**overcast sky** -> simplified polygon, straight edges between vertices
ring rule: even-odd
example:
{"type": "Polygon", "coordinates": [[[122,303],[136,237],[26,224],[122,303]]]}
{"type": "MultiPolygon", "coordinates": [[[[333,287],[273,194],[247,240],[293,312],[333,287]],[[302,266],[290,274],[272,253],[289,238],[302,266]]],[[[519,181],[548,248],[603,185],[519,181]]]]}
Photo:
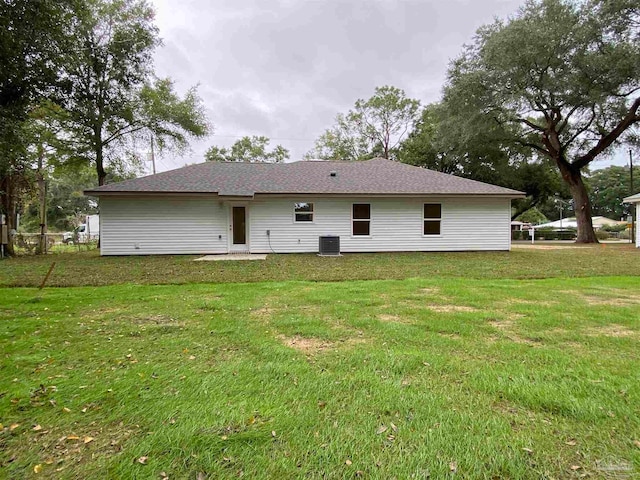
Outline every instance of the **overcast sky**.
{"type": "MultiPolygon", "coordinates": [[[[157,22],[164,45],[157,50],[155,57],[156,75],[172,77],[180,94],[196,84],[215,132],[206,140],[193,143],[191,154],[176,156],[167,155],[157,160],[159,171],[203,161],[203,154],[210,145],[228,146],[244,135],[263,135],[272,139],[271,145],[280,144],[291,151],[291,160],[298,160],[313,147],[314,140],[326,129],[333,125],[335,116],[350,109],[358,98],[370,98],[376,86],[390,85],[403,89],[408,95],[426,104],[439,100],[449,62],[459,54],[464,43],[470,42],[476,29],[496,17],[505,17],[515,12],[523,0],[164,0],[151,0],[156,8],[157,22]]],[[[625,162],[621,154],[614,163],[625,162]]]]}

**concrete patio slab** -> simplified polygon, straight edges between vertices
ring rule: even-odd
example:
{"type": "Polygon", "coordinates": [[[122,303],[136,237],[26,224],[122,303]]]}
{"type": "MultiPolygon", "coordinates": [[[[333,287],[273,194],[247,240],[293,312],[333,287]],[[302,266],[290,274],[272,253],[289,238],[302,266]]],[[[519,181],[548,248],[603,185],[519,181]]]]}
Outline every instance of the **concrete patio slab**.
{"type": "Polygon", "coordinates": [[[218,255],[208,255],[194,259],[194,261],[236,261],[261,260],[265,260],[268,254],[220,254],[218,255]]]}

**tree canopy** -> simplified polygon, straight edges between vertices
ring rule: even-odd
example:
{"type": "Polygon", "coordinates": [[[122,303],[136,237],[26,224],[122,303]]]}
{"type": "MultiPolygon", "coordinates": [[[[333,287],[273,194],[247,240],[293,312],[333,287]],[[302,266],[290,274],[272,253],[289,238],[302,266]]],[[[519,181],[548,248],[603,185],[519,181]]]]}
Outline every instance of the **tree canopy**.
{"type": "MultiPolygon", "coordinates": [[[[50,0],[24,1],[8,0],[0,3],[0,187],[0,209],[6,214],[10,229],[14,228],[17,208],[22,196],[28,196],[37,182],[40,197],[43,202],[48,167],[64,165],[74,170],[93,164],[98,184],[106,183],[109,173],[140,162],[139,150],[147,150],[150,140],[161,149],[186,149],[190,138],[205,136],[210,128],[195,86],[182,97],[177,94],[171,79],[159,79],[154,76],[152,58],[154,50],[160,43],[153,10],[146,0],[50,0]]],[[[40,221],[42,235],[46,234],[46,222],[40,221]]]]}
{"type": "Polygon", "coordinates": [[[522,191],[527,194],[527,198],[515,201],[514,218],[531,208],[541,204],[557,193],[561,182],[557,173],[553,170],[548,161],[533,158],[520,146],[503,141],[494,124],[486,123],[479,125],[472,131],[468,131],[452,120],[442,103],[429,104],[424,108],[421,117],[408,137],[399,147],[397,153],[398,160],[410,164],[522,191]]]}
{"type": "MultiPolygon", "coordinates": [[[[9,229],[14,229],[19,196],[31,190],[35,178],[28,149],[32,139],[31,130],[28,125],[30,115],[35,105],[46,99],[60,98],[65,89],[59,74],[61,66],[61,53],[67,49],[69,37],[67,27],[72,16],[72,2],[64,0],[45,0],[33,1],[7,0],[0,3],[0,212],[5,214],[9,229]]],[[[13,254],[13,246],[10,238],[8,253],[13,254]]]]}
{"type": "Polygon", "coordinates": [[[623,199],[631,194],[640,193],[640,167],[634,167],[634,189],[632,193],[630,190],[630,171],[629,167],[611,166],[592,172],[588,177],[587,182],[589,187],[593,214],[599,216],[605,216],[612,219],[618,220],[630,214],[630,205],[623,203],[623,199]]]}
{"type": "Polygon", "coordinates": [[[349,160],[359,160],[379,156],[386,158],[392,158],[395,149],[407,134],[419,115],[420,104],[418,100],[408,98],[403,90],[390,86],[383,86],[376,88],[373,96],[367,100],[360,99],[355,102],[354,108],[347,113],[337,115],[335,125],[326,131],[316,140],[314,148],[304,156],[307,158],[349,160]]]}
{"type": "Polygon", "coordinates": [[[538,0],[527,2],[514,17],[505,22],[498,21],[479,29],[473,42],[450,67],[443,103],[450,120],[468,132],[474,132],[490,123],[495,126],[496,140],[529,149],[532,156],[552,161],[571,191],[578,221],[578,242],[597,242],[591,223],[591,206],[581,173],[596,157],[609,154],[614,146],[628,139],[640,120],[640,48],[639,11],[636,3],[625,0],[590,0],[582,2],[572,2],[565,0],[538,0]]]}
{"type": "Polygon", "coordinates": [[[271,151],[268,150],[270,139],[264,136],[245,136],[238,140],[229,148],[214,146],[210,147],[205,154],[206,161],[225,162],[235,162],[278,163],[283,162],[290,157],[289,151],[280,145],[275,146],[271,151]]]}
{"type": "Polygon", "coordinates": [[[135,155],[137,145],[148,142],[149,136],[153,136],[160,147],[186,148],[189,137],[204,137],[209,129],[203,107],[195,89],[191,89],[182,100],[175,92],[171,80],[153,78],[152,53],[160,43],[152,7],[144,0],[89,0],[78,12],[72,31],[76,40],[75,49],[69,52],[65,59],[66,78],[71,91],[65,100],[65,123],[76,144],[77,157],[84,157],[95,165],[99,185],[105,184],[106,176],[105,163],[112,159],[135,155]]]}

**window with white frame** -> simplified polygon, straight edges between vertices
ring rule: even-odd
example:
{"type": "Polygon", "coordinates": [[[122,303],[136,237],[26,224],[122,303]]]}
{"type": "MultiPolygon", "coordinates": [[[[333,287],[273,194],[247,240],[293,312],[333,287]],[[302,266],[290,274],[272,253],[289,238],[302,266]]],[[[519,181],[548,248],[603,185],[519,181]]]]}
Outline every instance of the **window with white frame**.
{"type": "Polygon", "coordinates": [[[370,236],[371,211],[370,204],[352,204],[352,234],[355,236],[370,236]]]}
{"type": "Polygon", "coordinates": [[[441,231],[441,204],[431,203],[425,203],[423,207],[423,235],[440,235],[441,231]]]}
{"type": "Polygon", "coordinates": [[[307,202],[300,202],[294,204],[294,220],[296,223],[313,222],[314,212],[314,204],[307,202]]]}

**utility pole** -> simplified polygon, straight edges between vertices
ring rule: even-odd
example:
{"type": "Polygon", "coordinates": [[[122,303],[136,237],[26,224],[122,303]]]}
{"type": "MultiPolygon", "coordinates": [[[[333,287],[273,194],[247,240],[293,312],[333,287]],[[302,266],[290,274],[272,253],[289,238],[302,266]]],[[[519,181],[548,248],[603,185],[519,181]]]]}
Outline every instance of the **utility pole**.
{"type": "Polygon", "coordinates": [[[154,155],[154,139],[152,134],[150,137],[151,157],[153,173],[154,174],[156,174],[155,153],[154,155]]]}
{"type": "MultiPolygon", "coordinates": [[[[636,240],[635,235],[635,204],[631,204],[630,210],[631,216],[631,240],[632,244],[636,240]]],[[[630,195],[634,194],[633,170],[632,150],[630,147],[629,152],[630,178],[630,195]]]]}
{"type": "Polygon", "coordinates": [[[38,147],[38,166],[36,174],[38,187],[39,205],[40,234],[36,251],[39,254],[47,254],[47,216],[46,211],[47,183],[44,174],[44,145],[40,144],[38,147]]]}

